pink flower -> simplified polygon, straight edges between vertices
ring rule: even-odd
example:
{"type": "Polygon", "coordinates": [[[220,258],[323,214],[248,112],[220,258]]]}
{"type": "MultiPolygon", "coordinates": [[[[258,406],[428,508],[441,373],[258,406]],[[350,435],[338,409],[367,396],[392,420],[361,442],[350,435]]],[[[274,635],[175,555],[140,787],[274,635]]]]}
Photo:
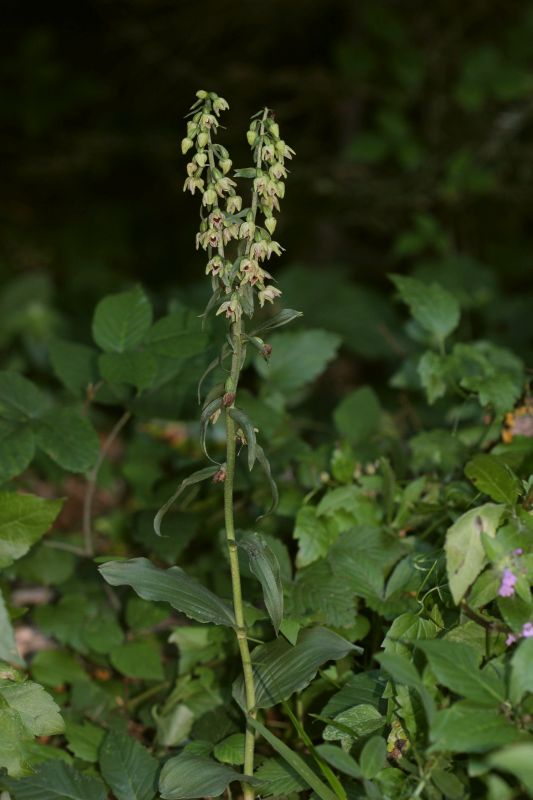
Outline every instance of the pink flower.
{"type": "Polygon", "coordinates": [[[530,638],[533,637],[533,623],[529,622],[523,625],[522,630],[522,636],[526,638],[530,638]]]}
{"type": "Polygon", "coordinates": [[[519,548],[517,548],[513,551],[514,555],[520,556],[523,554],[523,550],[520,546],[519,548]]]}
{"type": "Polygon", "coordinates": [[[507,637],[505,642],[506,646],[510,646],[516,642],[518,638],[516,634],[510,633],[507,637]]]}
{"type": "Polygon", "coordinates": [[[502,579],[500,587],[498,591],[499,596],[506,597],[510,597],[514,595],[515,591],[515,585],[517,581],[517,578],[511,570],[507,568],[505,568],[502,575],[502,579]]]}

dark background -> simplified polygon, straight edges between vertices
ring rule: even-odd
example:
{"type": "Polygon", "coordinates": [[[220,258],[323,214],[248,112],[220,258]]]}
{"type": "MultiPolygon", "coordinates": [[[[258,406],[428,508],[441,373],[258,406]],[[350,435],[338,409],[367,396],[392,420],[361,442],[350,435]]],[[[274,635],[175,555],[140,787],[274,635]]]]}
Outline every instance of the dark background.
{"type": "Polygon", "coordinates": [[[301,0],[174,2],[162,0],[85,0],[71,3],[3,3],[1,66],[3,81],[0,271],[5,292],[0,311],[17,300],[8,287],[30,273],[36,301],[45,296],[85,325],[97,298],[140,280],[161,305],[181,287],[203,278],[203,260],[194,248],[198,200],[182,193],[185,161],[179,150],[186,114],[198,87],[216,91],[231,103],[221,136],[238,168],[250,162],[244,135],[249,117],[265,104],[275,109],[283,137],[296,151],[277,237],[287,249],[277,273],[293,304],[300,290],[306,311],[335,314],[338,287],[351,285],[356,339],[372,321],[387,329],[379,344],[351,344],[359,356],[394,356],[395,316],[379,321],[392,294],[387,272],[400,271],[440,281],[465,294],[473,328],[530,353],[533,274],[533,3],[517,1],[411,0],[301,0]]]}

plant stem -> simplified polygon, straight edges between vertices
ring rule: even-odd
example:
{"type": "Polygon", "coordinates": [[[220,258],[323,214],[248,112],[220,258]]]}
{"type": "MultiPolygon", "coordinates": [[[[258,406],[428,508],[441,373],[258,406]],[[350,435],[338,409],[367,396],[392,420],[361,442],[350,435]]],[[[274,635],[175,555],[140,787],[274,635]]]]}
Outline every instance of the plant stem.
{"type": "MultiPolygon", "coordinates": [[[[236,434],[235,423],[229,412],[230,406],[226,410],[226,477],[224,485],[224,508],[226,535],[229,553],[236,632],[241,658],[245,689],[246,713],[255,718],[255,691],[253,671],[245,622],[240,573],[234,521],[234,482],[236,455],[236,434]]],[[[239,318],[234,324],[232,330],[233,353],[229,381],[230,391],[236,392],[242,360],[242,322],[239,318]]],[[[253,775],[255,736],[254,730],[247,724],[245,739],[245,750],[244,773],[249,776],[253,775]]],[[[243,785],[244,800],[253,800],[255,793],[252,787],[243,785]]]]}

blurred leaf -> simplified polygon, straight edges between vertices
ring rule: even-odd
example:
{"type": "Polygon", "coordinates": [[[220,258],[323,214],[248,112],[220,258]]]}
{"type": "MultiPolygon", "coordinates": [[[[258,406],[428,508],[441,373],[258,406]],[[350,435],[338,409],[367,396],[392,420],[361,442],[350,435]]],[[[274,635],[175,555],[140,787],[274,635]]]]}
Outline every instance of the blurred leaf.
{"type": "Polygon", "coordinates": [[[123,384],[130,384],[134,386],[140,391],[147,389],[151,386],[156,374],[156,365],[150,353],[145,351],[131,351],[133,352],[105,353],[98,358],[98,365],[103,379],[110,383],[123,384]]]}
{"type": "Polygon", "coordinates": [[[479,491],[485,494],[498,503],[514,504],[521,493],[521,485],[519,480],[510,468],[499,458],[490,454],[479,453],[465,465],[465,474],[472,482],[479,491]]]}
{"type": "Polygon", "coordinates": [[[133,349],[143,342],[152,322],[152,306],[140,286],[136,286],[131,290],[111,295],[104,298],[99,302],[94,313],[92,330],[94,341],[107,353],[121,353],[133,349]]]}
{"type": "Polygon", "coordinates": [[[159,762],[133,737],[114,731],[109,731],[104,740],[100,750],[99,763],[103,778],[109,786],[117,800],[153,800],[157,790],[156,776],[159,768],[159,762]]]}
{"type": "Polygon", "coordinates": [[[0,660],[20,666],[24,666],[24,662],[21,658],[18,651],[11,622],[4,600],[2,593],[0,591],[0,660]]]}
{"type": "Polygon", "coordinates": [[[258,356],[255,361],[256,369],[266,382],[269,389],[289,394],[300,390],[320,375],[328,364],[333,358],[340,343],[340,338],[335,334],[320,330],[308,330],[300,332],[275,334],[270,341],[272,348],[272,354],[268,363],[258,356]]]}
{"type": "Polygon", "coordinates": [[[0,483],[6,482],[25,471],[33,459],[35,451],[35,440],[33,432],[29,425],[21,424],[0,420],[0,446],[2,454],[2,460],[0,464],[0,483]]]}
{"type": "Polygon", "coordinates": [[[528,792],[533,792],[533,744],[529,742],[511,745],[503,749],[490,754],[487,758],[488,764],[493,768],[511,773],[522,783],[528,792]]]}
{"type": "Polygon", "coordinates": [[[334,414],[334,419],[337,430],[352,444],[356,445],[372,436],[377,430],[381,416],[381,407],[375,392],[369,387],[362,387],[348,394],[336,408],[334,414]]]}
{"type": "Polygon", "coordinates": [[[99,452],[99,441],[96,432],[87,418],[77,410],[65,408],[49,412],[40,419],[35,433],[37,446],[64,469],[73,472],[85,472],[95,465],[99,452]]]}
{"type": "Polygon", "coordinates": [[[416,646],[424,652],[438,681],[456,693],[479,704],[500,706],[506,699],[505,685],[496,672],[486,669],[482,671],[478,667],[478,658],[475,650],[468,645],[460,642],[441,640],[423,641],[417,642],[416,646]]]}
{"type": "Polygon", "coordinates": [[[520,733],[515,726],[508,721],[503,714],[494,709],[479,708],[469,704],[468,701],[459,701],[447,709],[437,712],[430,733],[432,744],[430,751],[444,751],[474,753],[483,753],[496,747],[516,741],[520,738],[520,733]]]}
{"type": "Polygon", "coordinates": [[[216,745],[213,752],[216,759],[221,762],[233,765],[240,765],[244,764],[245,756],[245,735],[241,733],[235,733],[224,739],[216,745]]]}
{"type": "Polygon", "coordinates": [[[78,396],[84,396],[89,385],[95,385],[98,379],[98,375],[96,366],[97,354],[95,350],[85,345],[63,340],[55,340],[49,344],[50,359],[55,373],[69,391],[78,396]]]}
{"type": "Polygon", "coordinates": [[[107,792],[101,779],[81,772],[62,761],[56,760],[50,760],[38,766],[33,775],[21,779],[17,781],[9,780],[6,784],[14,800],[106,800],[107,792]]]}
{"type": "Polygon", "coordinates": [[[77,723],[69,720],[66,725],[65,734],[68,749],[79,759],[95,764],[98,760],[98,749],[105,735],[105,731],[100,727],[89,722],[77,723]]]}
{"type": "Polygon", "coordinates": [[[161,660],[161,648],[157,641],[150,639],[135,641],[128,641],[113,648],[110,653],[110,660],[115,669],[128,677],[146,680],[163,680],[164,676],[161,660]]]}
{"type": "Polygon", "coordinates": [[[146,339],[146,346],[149,352],[155,355],[170,358],[184,358],[193,356],[204,351],[207,345],[208,338],[202,327],[202,321],[187,310],[178,310],[158,320],[151,328],[146,339]]]}
{"type": "Polygon", "coordinates": [[[359,759],[362,774],[365,779],[373,779],[387,764],[387,749],[385,740],[379,736],[374,736],[366,742],[361,752],[359,759]]]}
{"type": "Polygon", "coordinates": [[[46,411],[49,406],[48,398],[30,381],[23,376],[14,372],[0,371],[0,418],[16,422],[23,422],[40,417],[46,411]]]}
{"type": "Polygon", "coordinates": [[[407,304],[415,320],[426,330],[434,336],[437,341],[441,343],[458,325],[460,316],[458,302],[452,294],[437,284],[427,285],[413,278],[392,274],[391,278],[399,292],[403,301],[407,304]]]}
{"type": "Polygon", "coordinates": [[[185,752],[166,761],[161,772],[159,783],[159,791],[163,800],[179,800],[189,798],[202,798],[206,796],[219,796],[231,782],[242,779],[242,774],[238,773],[227,766],[222,765],[210,759],[191,755],[185,752]]]}
{"type": "Polygon", "coordinates": [[[28,552],[29,548],[45,534],[58,515],[63,504],[63,500],[47,500],[31,495],[3,492],[0,495],[0,567],[6,567],[28,552]]]}

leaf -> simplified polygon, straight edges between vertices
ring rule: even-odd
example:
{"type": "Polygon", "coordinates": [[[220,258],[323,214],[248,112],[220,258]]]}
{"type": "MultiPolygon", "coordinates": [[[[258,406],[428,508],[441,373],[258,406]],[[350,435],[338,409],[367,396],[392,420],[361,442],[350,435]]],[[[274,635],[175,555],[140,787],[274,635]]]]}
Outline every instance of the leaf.
{"type": "Polygon", "coordinates": [[[385,740],[379,736],[374,736],[366,742],[360,754],[359,761],[362,774],[365,779],[373,779],[387,764],[387,748],[385,740]]]}
{"type": "MultiPolygon", "coordinates": [[[[256,647],[252,654],[252,662],[256,692],[256,708],[268,707],[289,698],[296,691],[301,690],[309,684],[322,664],[331,660],[335,661],[351,653],[359,653],[363,651],[335,633],[325,628],[317,627],[302,631],[295,646],[290,645],[284,638],[256,647]]],[[[246,705],[242,675],[233,683],[233,696],[242,708],[246,705]]]]}
{"type": "Polygon", "coordinates": [[[140,287],[136,286],[131,290],[107,296],[98,303],[94,314],[92,328],[94,340],[105,353],[122,353],[135,348],[144,340],[152,321],[152,308],[148,299],[140,287]]]}
{"type": "Polygon", "coordinates": [[[214,414],[222,408],[223,401],[222,397],[218,397],[210,402],[203,408],[200,419],[200,442],[204,455],[212,461],[208,453],[206,446],[207,429],[211,418],[214,414]]]}
{"type": "Polygon", "coordinates": [[[445,542],[445,547],[447,571],[450,589],[454,602],[458,604],[481,571],[486,561],[485,551],[482,544],[481,531],[491,537],[495,537],[496,529],[504,511],[504,506],[488,503],[482,506],[466,512],[448,529],[445,542]]]}
{"type": "Polygon", "coordinates": [[[98,364],[102,378],[110,384],[131,384],[140,391],[150,388],[156,375],[156,363],[148,351],[128,351],[120,353],[103,353],[98,360],[98,364]]]}
{"type": "Polygon", "coordinates": [[[248,467],[250,471],[253,469],[256,457],[256,449],[257,447],[255,429],[249,417],[240,409],[234,407],[229,409],[229,414],[243,432],[246,438],[246,442],[248,450],[248,467]]]}
{"type": "Polygon", "coordinates": [[[99,452],[99,443],[97,434],[88,419],[76,410],[67,408],[51,411],[41,418],[36,429],[36,444],[51,458],[64,469],[73,472],[85,472],[95,465],[99,452]]]}
{"type": "Polygon", "coordinates": [[[235,765],[240,765],[244,764],[245,758],[245,735],[241,733],[235,733],[224,739],[216,745],[213,752],[216,759],[224,763],[235,765]]]}
{"type": "Polygon", "coordinates": [[[156,778],[160,763],[137,740],[132,737],[117,731],[109,731],[104,740],[99,752],[99,765],[103,777],[111,789],[117,800],[153,800],[157,791],[157,782],[156,778]]]}
{"type": "Polygon", "coordinates": [[[75,757],[91,763],[96,763],[98,760],[98,750],[106,732],[100,727],[89,722],[78,723],[68,720],[66,726],[65,734],[68,749],[72,752],[75,757]]]}
{"type": "Polygon", "coordinates": [[[58,515],[63,504],[64,500],[45,500],[36,496],[5,492],[0,492],[0,567],[7,567],[27,553],[31,546],[43,536],[50,527],[58,515]]]}
{"type": "Polygon", "coordinates": [[[365,704],[361,704],[340,713],[330,720],[323,732],[323,738],[327,741],[333,741],[338,740],[347,746],[357,739],[365,737],[381,729],[384,725],[386,720],[378,710],[373,705],[365,704]]]}
{"type": "Polygon", "coordinates": [[[279,495],[277,485],[272,476],[270,463],[264,452],[263,448],[258,443],[256,446],[256,457],[266,476],[271,490],[272,502],[270,508],[257,519],[261,519],[266,516],[273,513],[277,508],[279,500],[279,495]]]}
{"type": "Polygon", "coordinates": [[[426,392],[429,404],[431,405],[438,399],[445,395],[448,383],[448,377],[453,363],[450,358],[428,350],[420,359],[417,368],[421,383],[426,392]]]}
{"type": "Polygon", "coordinates": [[[479,453],[465,465],[465,474],[478,490],[482,492],[498,503],[514,504],[521,493],[521,485],[519,480],[508,465],[502,460],[491,454],[479,453]]]}
{"type": "Polygon", "coordinates": [[[81,681],[87,680],[87,676],[76,657],[70,652],[66,650],[41,650],[33,659],[31,665],[32,676],[39,682],[49,686],[56,687],[66,683],[72,684],[81,681]]]}
{"type": "Polygon", "coordinates": [[[260,783],[260,792],[259,797],[286,797],[289,793],[300,792],[308,788],[307,782],[289,765],[281,757],[276,758],[268,758],[256,769],[254,774],[260,783]]]}
{"type": "Polygon", "coordinates": [[[337,407],[334,412],[334,421],[338,432],[352,444],[356,445],[367,440],[377,431],[381,418],[382,413],[379,401],[375,393],[370,387],[364,386],[348,394],[337,407]]]}
{"type": "Polygon", "coordinates": [[[368,704],[378,708],[386,687],[387,679],[382,673],[376,670],[350,675],[343,687],[330,698],[320,713],[324,716],[331,717],[354,706],[362,704],[368,704]]]}
{"type": "Polygon", "coordinates": [[[302,312],[291,309],[282,309],[279,313],[267,319],[255,329],[251,335],[254,336],[274,329],[285,325],[302,316],[303,316],[302,312]]]}
{"type": "Polygon", "coordinates": [[[4,420],[0,420],[0,449],[2,456],[0,467],[0,483],[6,482],[24,472],[30,464],[35,454],[35,441],[34,434],[29,425],[9,422],[4,420]]]}
{"type": "Polygon", "coordinates": [[[219,465],[204,468],[193,473],[181,482],[177,490],[165,504],[158,511],[154,519],[154,529],[157,535],[161,537],[161,524],[164,517],[167,512],[183,491],[187,487],[211,478],[219,471],[219,465]]]}
{"type": "Polygon", "coordinates": [[[64,386],[73,394],[79,396],[85,396],[88,387],[98,381],[97,363],[97,353],[93,348],[77,343],[55,339],[49,346],[49,353],[52,366],[55,373],[64,386]]]}
{"type": "Polygon", "coordinates": [[[322,800],[337,800],[336,794],[325,784],[320,779],[316,774],[306,763],[302,758],[277,737],[267,728],[262,724],[248,715],[247,720],[249,725],[259,732],[274,749],[286,762],[305,782],[316,794],[322,800]]]}
{"type": "Polygon", "coordinates": [[[319,756],[332,766],[336,770],[344,773],[352,777],[360,779],[362,776],[361,771],[355,759],[339,747],[325,743],[317,746],[315,749],[319,756]]]}
{"type": "Polygon", "coordinates": [[[447,709],[436,713],[430,733],[430,738],[433,743],[430,752],[437,751],[445,751],[475,753],[481,753],[517,740],[520,736],[519,730],[495,709],[483,709],[470,705],[468,701],[459,701],[447,709]]]}
{"type": "Polygon", "coordinates": [[[42,686],[30,680],[17,681],[5,679],[0,681],[0,696],[3,700],[5,705],[17,713],[27,732],[33,736],[49,736],[63,732],[64,726],[59,707],[42,686]]]}
{"type": "Polygon", "coordinates": [[[353,591],[347,590],[345,585],[334,575],[330,565],[322,559],[298,571],[296,579],[291,586],[291,597],[293,613],[298,616],[312,615],[314,621],[334,627],[349,627],[354,624],[356,617],[355,597],[353,591]]]}
{"type": "Polygon", "coordinates": [[[503,749],[491,754],[487,757],[487,762],[490,767],[510,773],[516,777],[524,786],[529,792],[533,793],[533,745],[530,741],[522,743],[511,745],[503,749]]]}
{"type": "Polygon", "coordinates": [[[340,337],[330,332],[319,330],[308,330],[295,333],[283,333],[273,336],[270,343],[273,349],[268,364],[259,355],[254,362],[257,370],[267,383],[269,389],[284,394],[290,394],[302,389],[321,374],[329,361],[333,358],[340,343],[340,337]]]}
{"type": "MultiPolygon", "coordinates": [[[[18,777],[31,771],[29,760],[29,746],[32,741],[18,714],[14,710],[0,706],[0,768],[6,769],[9,776],[18,777]]],[[[7,784],[6,780],[2,777],[2,784],[7,784]]]]}
{"type": "Polygon", "coordinates": [[[478,666],[478,657],[475,650],[467,644],[441,639],[430,641],[416,641],[416,647],[424,652],[438,681],[456,693],[479,704],[500,705],[506,698],[505,686],[502,680],[496,672],[490,670],[490,663],[482,672],[478,666]]]}
{"type": "Polygon", "coordinates": [[[511,663],[510,690],[510,699],[513,704],[519,703],[527,692],[533,693],[533,638],[527,638],[520,642],[512,656],[511,663]]]}
{"type": "Polygon", "coordinates": [[[263,537],[255,533],[247,536],[240,540],[239,544],[248,554],[250,569],[260,582],[262,587],[265,604],[277,636],[283,617],[283,589],[279,563],[276,556],[263,537]]]}
{"type": "Polygon", "coordinates": [[[459,305],[455,297],[447,290],[435,283],[427,284],[413,278],[397,275],[390,275],[391,279],[398,290],[402,299],[408,306],[414,319],[427,331],[433,335],[438,342],[442,342],[458,325],[460,317],[459,305]]]}
{"type": "Polygon", "coordinates": [[[28,379],[16,372],[0,371],[0,418],[17,422],[25,422],[39,417],[49,408],[48,398],[28,379]]]}
{"type": "Polygon", "coordinates": [[[204,331],[203,333],[201,320],[185,309],[180,309],[158,320],[149,331],[145,344],[150,353],[169,358],[188,358],[204,351],[207,345],[208,337],[204,331]]]}
{"type": "Polygon", "coordinates": [[[0,590],[0,661],[3,661],[21,666],[25,663],[19,655],[9,615],[7,611],[3,596],[0,590]]]}
{"type": "Polygon", "coordinates": [[[153,639],[145,639],[140,641],[128,641],[113,648],[110,654],[110,659],[113,667],[124,675],[130,678],[148,680],[164,680],[164,673],[161,661],[161,649],[157,641],[153,639]]]}
{"type": "Polygon", "coordinates": [[[5,780],[8,789],[14,800],[106,800],[107,794],[103,782],[98,778],[83,773],[62,761],[58,760],[49,760],[39,765],[31,776],[16,780],[5,780]]]}
{"type": "Polygon", "coordinates": [[[296,518],[293,536],[298,542],[298,552],[296,558],[296,565],[300,568],[305,567],[326,556],[332,543],[336,539],[338,534],[334,527],[319,519],[316,508],[305,504],[298,511],[296,518]]]}
{"type": "Polygon", "coordinates": [[[100,566],[99,570],[106,581],[113,586],[130,585],[142,599],[168,602],[171,606],[191,618],[204,623],[210,622],[219,625],[224,625],[232,627],[236,624],[231,606],[176,566],[166,570],[159,569],[144,558],[137,558],[126,561],[111,561],[100,566]]]}
{"type": "Polygon", "coordinates": [[[231,782],[243,779],[243,775],[228,767],[208,758],[188,754],[186,751],[181,754],[170,759],[164,764],[159,780],[159,789],[162,800],[179,800],[191,798],[203,798],[207,796],[219,796],[231,782]]]}

